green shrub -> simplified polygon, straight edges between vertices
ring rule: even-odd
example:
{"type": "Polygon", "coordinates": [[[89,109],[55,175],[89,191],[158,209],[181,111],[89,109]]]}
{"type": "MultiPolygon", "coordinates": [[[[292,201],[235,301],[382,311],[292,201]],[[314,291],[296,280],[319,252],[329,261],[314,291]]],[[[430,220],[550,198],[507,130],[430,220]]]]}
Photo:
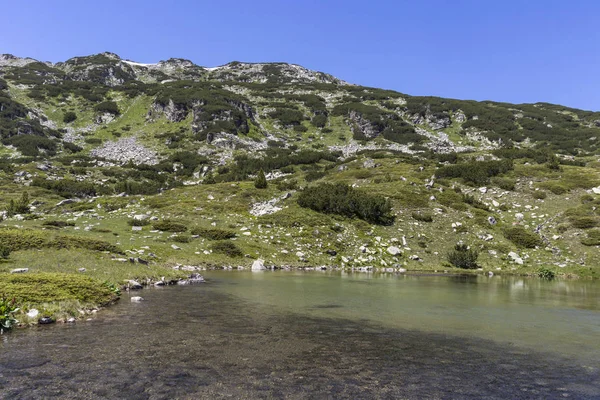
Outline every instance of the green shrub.
{"type": "Polygon", "coordinates": [[[187,227],[183,224],[168,220],[163,220],[165,221],[158,221],[153,223],[152,227],[156,230],[167,232],[172,232],[176,233],[183,232],[187,231],[187,227]]]}
{"type": "Polygon", "coordinates": [[[63,148],[70,151],[70,152],[75,153],[81,152],[84,149],[81,147],[76,145],[76,144],[68,142],[63,142],[63,148]]]}
{"type": "Polygon", "coordinates": [[[325,183],[317,186],[309,187],[300,193],[297,202],[301,207],[308,208],[318,212],[336,214],[348,217],[357,217],[374,224],[389,225],[393,224],[395,217],[392,213],[390,202],[384,196],[374,195],[353,188],[344,184],[331,184],[325,183]]]}
{"type": "Polygon", "coordinates": [[[1,274],[0,281],[0,292],[14,296],[18,302],[23,303],[36,304],[69,300],[75,300],[85,303],[99,305],[105,305],[114,301],[117,297],[115,292],[101,282],[85,276],[72,274],[46,273],[37,273],[33,274],[1,274]]]}
{"type": "Polygon", "coordinates": [[[134,219],[130,219],[127,221],[128,225],[133,226],[146,226],[151,224],[151,221],[148,219],[138,219],[132,218],[134,219]]]}
{"type": "Polygon", "coordinates": [[[21,197],[18,201],[10,200],[9,205],[7,212],[9,216],[17,214],[27,214],[30,212],[28,192],[23,192],[21,197]]]}
{"type": "Polygon", "coordinates": [[[115,102],[111,101],[106,101],[96,105],[94,108],[97,112],[104,113],[109,113],[115,115],[119,115],[120,113],[118,106],[115,102]]]}
{"type": "Polygon", "coordinates": [[[466,194],[462,196],[463,202],[472,206],[479,209],[486,211],[490,211],[488,206],[484,203],[480,201],[473,196],[468,194],[466,194]]]}
{"type": "Polygon", "coordinates": [[[312,182],[318,180],[322,178],[326,175],[326,172],[317,170],[306,172],[305,179],[308,182],[312,182]]]}
{"type": "Polygon", "coordinates": [[[32,249],[51,248],[61,249],[64,248],[79,248],[96,251],[106,251],[114,253],[122,253],[122,251],[116,246],[104,241],[89,238],[67,235],[52,235],[47,231],[25,230],[6,229],[0,231],[0,241],[12,251],[16,251],[32,249]]]}
{"type": "Polygon", "coordinates": [[[190,236],[186,235],[176,235],[171,237],[171,240],[180,243],[188,243],[192,241],[192,239],[190,236]]]}
{"type": "Polygon", "coordinates": [[[56,142],[48,138],[41,136],[26,134],[14,136],[4,141],[4,144],[14,145],[24,156],[36,157],[42,154],[52,156],[56,154],[56,142]]]}
{"type": "Polygon", "coordinates": [[[506,178],[496,177],[491,180],[492,184],[493,184],[500,188],[504,190],[510,191],[514,191],[516,183],[516,179],[506,178]]]}
{"type": "Polygon", "coordinates": [[[235,232],[216,228],[208,228],[196,227],[191,230],[191,235],[195,235],[211,240],[222,240],[234,238],[236,236],[235,232]]]}
{"type": "Polygon", "coordinates": [[[533,248],[544,245],[542,239],[536,234],[532,232],[525,230],[523,227],[517,226],[505,229],[503,233],[505,238],[509,240],[519,247],[524,248],[533,248]]]}
{"type": "Polygon", "coordinates": [[[477,185],[486,184],[489,180],[489,178],[500,175],[512,170],[514,168],[512,160],[501,160],[499,161],[473,161],[457,164],[444,166],[437,169],[436,176],[442,178],[462,178],[465,182],[477,185]]]}
{"type": "Polygon", "coordinates": [[[538,276],[539,277],[546,280],[553,280],[556,276],[555,272],[545,267],[540,267],[537,272],[538,276]]]}
{"type": "Polygon", "coordinates": [[[277,182],[276,186],[278,190],[283,191],[297,190],[298,188],[298,183],[296,179],[285,179],[278,182],[277,182]]]}
{"type": "Polygon", "coordinates": [[[42,223],[43,226],[49,226],[58,227],[60,228],[70,226],[70,227],[75,226],[75,223],[74,222],[70,222],[57,220],[47,220],[42,223]]]}
{"type": "Polygon", "coordinates": [[[89,144],[96,145],[102,144],[102,139],[98,138],[86,138],[85,141],[85,143],[89,144]]]}
{"type": "Polygon", "coordinates": [[[10,255],[11,251],[10,247],[0,244],[0,258],[3,259],[8,259],[10,255]]]}
{"type": "Polygon", "coordinates": [[[77,119],[77,115],[73,112],[71,111],[67,111],[63,116],[63,122],[67,124],[72,122],[76,120],[77,119]]]}
{"type": "Polygon", "coordinates": [[[16,298],[9,299],[3,296],[0,296],[0,334],[10,329],[17,324],[18,324],[18,320],[16,320],[15,315],[20,309],[16,303],[16,298]]]}
{"type": "Polygon", "coordinates": [[[563,182],[559,181],[547,181],[540,184],[540,188],[548,190],[554,194],[557,195],[562,195],[568,192],[569,188],[563,182]]]}
{"type": "Polygon", "coordinates": [[[578,215],[570,217],[570,221],[572,226],[579,229],[589,229],[598,226],[598,220],[597,218],[592,216],[587,216],[578,215]]]}
{"type": "Polygon", "coordinates": [[[35,177],[32,181],[31,185],[41,187],[52,191],[65,198],[78,197],[91,197],[97,194],[97,188],[92,182],[81,182],[70,179],[65,179],[53,181],[35,177]]]}
{"type": "Polygon", "coordinates": [[[254,184],[255,188],[259,189],[263,189],[267,188],[268,184],[267,180],[266,179],[264,171],[260,169],[254,181],[254,184]]]}
{"type": "Polygon", "coordinates": [[[231,241],[226,240],[222,241],[216,242],[211,245],[211,249],[216,253],[223,254],[229,257],[242,257],[243,253],[235,243],[231,241]]]}
{"type": "Polygon", "coordinates": [[[412,218],[418,221],[425,222],[432,222],[433,220],[433,215],[429,212],[413,212],[412,214],[412,218]]]}
{"type": "Polygon", "coordinates": [[[479,254],[477,250],[471,249],[465,244],[456,244],[453,250],[448,253],[447,258],[448,262],[455,267],[459,268],[468,269],[478,269],[477,259],[479,254]]]}
{"type": "Polygon", "coordinates": [[[533,192],[533,196],[535,199],[542,200],[547,198],[547,194],[545,191],[537,190],[533,192]]]}
{"type": "Polygon", "coordinates": [[[599,246],[600,244],[600,230],[598,229],[594,229],[587,231],[587,237],[580,240],[583,245],[590,246],[599,246]]]}

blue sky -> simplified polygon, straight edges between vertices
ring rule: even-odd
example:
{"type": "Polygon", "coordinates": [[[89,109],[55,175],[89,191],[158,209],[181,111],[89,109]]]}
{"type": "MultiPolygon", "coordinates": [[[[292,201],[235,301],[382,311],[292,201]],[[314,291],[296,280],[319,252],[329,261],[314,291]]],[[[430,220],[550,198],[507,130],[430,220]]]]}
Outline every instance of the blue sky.
{"type": "Polygon", "coordinates": [[[452,0],[411,1],[303,0],[204,1],[182,0],[163,1],[113,0],[96,1],[29,0],[3,2],[0,29],[0,52],[56,62],[75,56],[111,51],[125,58],[140,62],[154,62],[172,57],[187,58],[202,66],[216,66],[232,61],[282,61],[295,63],[329,73],[353,83],[396,90],[412,95],[431,95],[464,99],[507,101],[516,103],[542,101],[600,111],[600,1],[578,0],[565,1],[547,0],[452,0]]]}

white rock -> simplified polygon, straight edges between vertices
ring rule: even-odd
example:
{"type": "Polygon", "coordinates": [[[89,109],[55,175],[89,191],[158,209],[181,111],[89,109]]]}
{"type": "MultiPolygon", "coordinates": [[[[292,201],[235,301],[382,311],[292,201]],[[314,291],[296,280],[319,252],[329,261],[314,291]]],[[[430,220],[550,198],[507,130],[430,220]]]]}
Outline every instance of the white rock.
{"type": "Polygon", "coordinates": [[[520,213],[516,213],[515,215],[515,219],[518,221],[522,221],[524,218],[524,214],[520,213]]]}
{"type": "Polygon", "coordinates": [[[31,309],[27,314],[28,317],[31,318],[35,318],[39,315],[39,311],[36,309],[31,309]]]}
{"type": "Polygon", "coordinates": [[[387,248],[387,252],[393,256],[394,256],[398,255],[402,253],[401,249],[395,246],[391,246],[387,248]]]}
{"type": "Polygon", "coordinates": [[[142,297],[138,296],[134,296],[130,298],[130,301],[133,302],[140,302],[145,300],[142,297]]]}
{"type": "Polygon", "coordinates": [[[480,187],[478,190],[483,194],[487,193],[487,189],[488,191],[487,187],[480,187]]]}
{"type": "Polygon", "coordinates": [[[182,248],[174,244],[173,245],[172,243],[171,248],[175,250],[179,250],[182,248]]]}
{"type": "Polygon", "coordinates": [[[18,273],[25,273],[29,271],[29,269],[27,268],[16,268],[18,269],[14,269],[10,271],[11,274],[18,273]]]}
{"type": "Polygon", "coordinates": [[[254,261],[251,268],[252,271],[256,271],[265,270],[266,268],[264,265],[264,260],[260,259],[258,259],[254,261]]]}

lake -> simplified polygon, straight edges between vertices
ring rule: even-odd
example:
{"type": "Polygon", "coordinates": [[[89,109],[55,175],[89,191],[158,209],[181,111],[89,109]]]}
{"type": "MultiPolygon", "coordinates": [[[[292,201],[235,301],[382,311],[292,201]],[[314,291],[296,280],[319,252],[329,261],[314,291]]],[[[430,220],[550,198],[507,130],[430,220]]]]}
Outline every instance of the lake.
{"type": "Polygon", "coordinates": [[[150,289],[124,294],[119,303],[95,315],[94,320],[17,330],[0,337],[0,398],[13,399],[52,398],[116,398],[139,399],[183,398],[286,398],[295,399],[422,398],[571,399],[600,398],[600,282],[577,280],[545,281],[533,278],[507,277],[271,271],[206,271],[207,284],[150,289]],[[145,302],[131,303],[129,296],[143,295],[145,302]]]}

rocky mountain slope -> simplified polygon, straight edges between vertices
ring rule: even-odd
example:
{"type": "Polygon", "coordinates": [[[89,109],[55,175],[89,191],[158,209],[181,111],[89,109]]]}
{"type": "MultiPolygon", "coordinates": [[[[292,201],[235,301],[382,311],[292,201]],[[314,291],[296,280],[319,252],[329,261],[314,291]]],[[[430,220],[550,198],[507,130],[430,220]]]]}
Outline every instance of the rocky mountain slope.
{"type": "MultiPolygon", "coordinates": [[[[263,265],[340,268],[396,272],[408,269],[451,270],[451,253],[466,257],[477,252],[477,263],[461,265],[490,272],[533,273],[542,267],[553,273],[595,277],[600,259],[598,145],[600,113],[547,104],[514,104],[411,96],[393,91],[352,85],[328,74],[285,63],[233,63],[208,69],[183,59],[171,59],[150,65],[127,61],[110,52],[53,63],[0,54],[0,211],[5,209],[0,238],[11,254],[0,270],[24,264],[43,270],[74,267],[87,261],[64,259],[54,246],[31,239],[41,232],[58,231],[86,240],[101,241],[116,247],[78,246],[75,254],[88,254],[100,276],[120,262],[140,259],[153,268],[218,265],[250,267],[259,258],[263,265]],[[253,184],[262,170],[266,174],[267,188],[253,184]],[[42,248],[49,256],[40,261],[38,253],[42,248]]],[[[133,274],[144,276],[143,267],[133,274]]]]}

